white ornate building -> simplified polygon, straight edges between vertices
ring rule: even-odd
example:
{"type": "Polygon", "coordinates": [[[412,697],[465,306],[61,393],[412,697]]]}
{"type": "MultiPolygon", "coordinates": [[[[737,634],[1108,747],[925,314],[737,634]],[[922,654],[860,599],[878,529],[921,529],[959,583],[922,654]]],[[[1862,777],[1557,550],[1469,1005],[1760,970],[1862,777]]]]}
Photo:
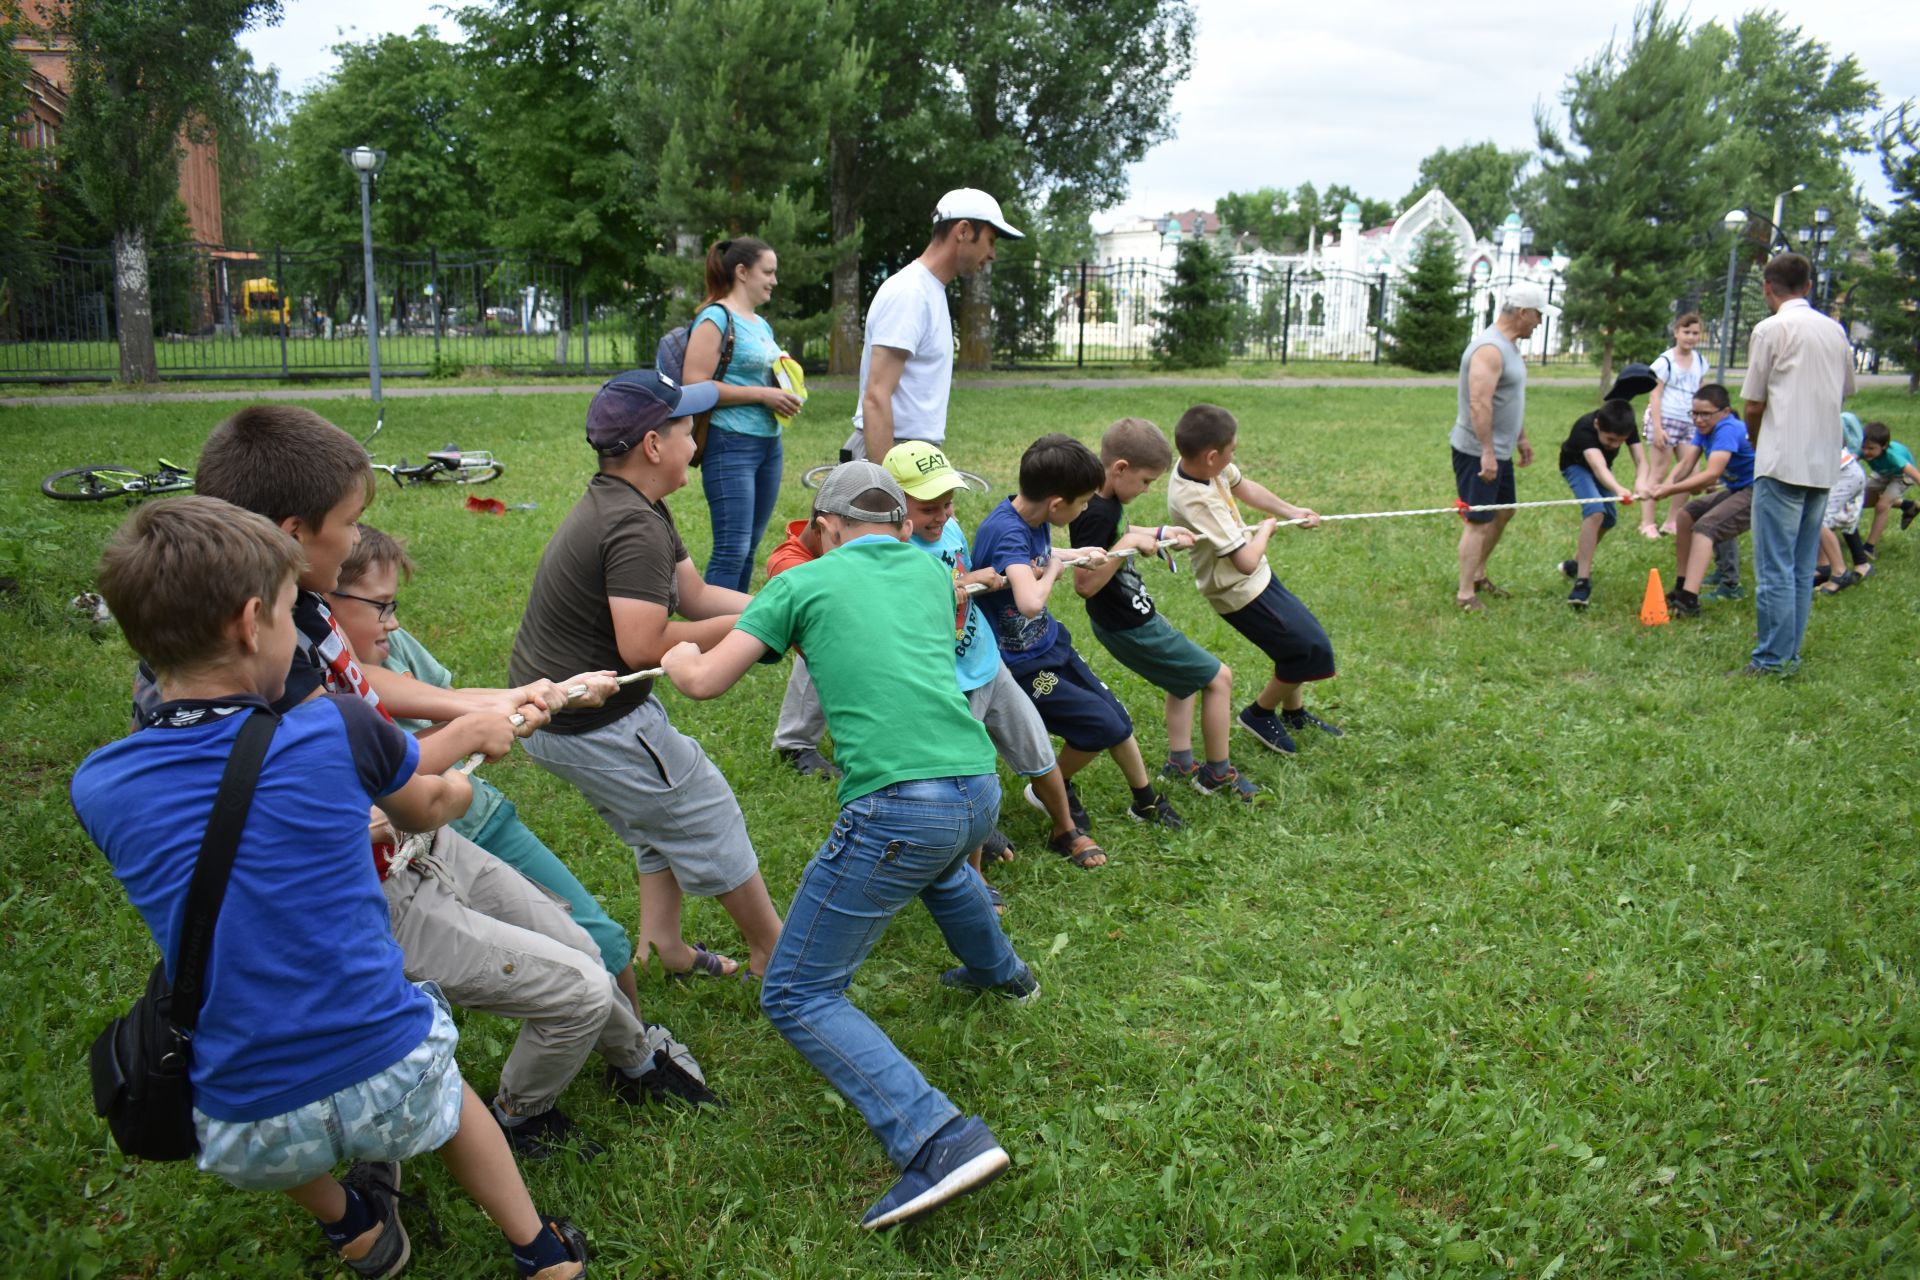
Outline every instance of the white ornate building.
{"type": "MultiPolygon", "coordinates": [[[[1454,237],[1477,323],[1488,322],[1510,283],[1530,280],[1549,294],[1545,321],[1522,348],[1532,358],[1568,347],[1557,300],[1564,294],[1565,255],[1530,254],[1531,233],[1515,212],[1487,237],[1478,236],[1456,206],[1436,187],[1383,226],[1362,230],[1358,205],[1347,203],[1336,228],[1323,235],[1315,228],[1304,251],[1288,254],[1225,245],[1249,315],[1266,318],[1254,326],[1266,347],[1275,348],[1278,332],[1288,359],[1366,359],[1378,349],[1378,322],[1383,309],[1390,314],[1421,237],[1438,225],[1454,237]]],[[[1089,316],[1084,338],[1086,347],[1138,344],[1142,324],[1150,331],[1161,288],[1170,275],[1182,240],[1196,234],[1220,237],[1218,220],[1210,213],[1191,211],[1162,218],[1127,218],[1096,237],[1095,264],[1106,287],[1120,305],[1089,316]]],[[[1072,300],[1063,311],[1062,337],[1069,350],[1080,335],[1072,300]]]]}

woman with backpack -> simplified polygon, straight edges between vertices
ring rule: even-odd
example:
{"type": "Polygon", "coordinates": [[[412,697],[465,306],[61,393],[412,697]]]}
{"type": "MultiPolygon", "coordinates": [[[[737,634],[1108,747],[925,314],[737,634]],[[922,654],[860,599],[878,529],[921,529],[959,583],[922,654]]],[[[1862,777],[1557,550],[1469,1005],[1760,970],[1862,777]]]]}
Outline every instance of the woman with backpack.
{"type": "Polygon", "coordinates": [[[776,385],[772,367],[782,352],[767,321],[756,313],[769,299],[777,281],[777,258],[770,246],[756,238],[722,240],[710,247],[705,264],[706,298],[689,327],[683,373],[685,383],[713,380],[719,384],[718,406],[713,410],[701,460],[703,486],[712,517],[712,550],[704,576],[706,583],[745,592],[752,577],[757,547],[772,514],[783,471],[782,423],[800,412],[800,398],[776,385]]]}

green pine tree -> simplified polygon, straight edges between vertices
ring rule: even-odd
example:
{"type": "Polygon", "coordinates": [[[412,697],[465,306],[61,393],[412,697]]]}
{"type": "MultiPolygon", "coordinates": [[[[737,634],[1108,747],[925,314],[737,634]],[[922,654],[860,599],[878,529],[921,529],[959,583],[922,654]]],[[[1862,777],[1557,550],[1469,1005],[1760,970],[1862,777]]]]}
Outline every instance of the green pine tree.
{"type": "Polygon", "coordinates": [[[1153,350],[1163,367],[1177,369],[1223,366],[1226,362],[1233,328],[1235,295],[1227,260],[1203,238],[1195,237],[1181,242],[1174,270],[1175,280],[1162,294],[1162,305],[1153,313],[1157,324],[1152,343],[1153,350]]]}
{"type": "Polygon", "coordinates": [[[1401,285],[1397,314],[1387,327],[1392,362],[1427,373],[1455,370],[1472,331],[1456,243],[1451,233],[1437,226],[1420,236],[1409,271],[1401,285]]]}

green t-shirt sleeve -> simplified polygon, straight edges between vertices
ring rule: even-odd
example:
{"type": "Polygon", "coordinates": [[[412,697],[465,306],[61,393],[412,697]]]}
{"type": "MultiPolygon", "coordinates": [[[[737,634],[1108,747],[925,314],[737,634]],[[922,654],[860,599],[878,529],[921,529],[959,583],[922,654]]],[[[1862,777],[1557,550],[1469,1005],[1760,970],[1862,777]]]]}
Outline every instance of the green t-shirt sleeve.
{"type": "Polygon", "coordinates": [[[415,678],[444,689],[453,688],[452,672],[431,654],[420,641],[403,628],[399,628],[388,635],[389,655],[383,664],[387,669],[410,674],[415,678]]]}
{"type": "Polygon", "coordinates": [[[794,581],[807,566],[803,565],[769,580],[753,598],[736,623],[736,628],[759,640],[776,654],[783,653],[799,639],[794,633],[797,623],[794,581]]]}

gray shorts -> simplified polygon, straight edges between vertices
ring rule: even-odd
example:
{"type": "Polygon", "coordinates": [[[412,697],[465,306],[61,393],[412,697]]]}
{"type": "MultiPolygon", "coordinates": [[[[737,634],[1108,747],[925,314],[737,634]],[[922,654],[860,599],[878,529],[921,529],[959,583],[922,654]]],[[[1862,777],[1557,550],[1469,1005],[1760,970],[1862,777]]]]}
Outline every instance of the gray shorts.
{"type": "Polygon", "coordinates": [[[195,1110],[194,1119],[200,1147],[196,1166],[243,1190],[276,1191],[297,1187],[329,1172],[344,1160],[400,1161],[440,1148],[457,1133],[465,1092],[454,1053],[458,1038],[446,999],[433,982],[417,984],[433,998],[433,1018],[428,1036],[399,1062],[360,1082],[297,1109],[258,1121],[240,1122],[217,1120],[195,1110]]]}
{"type": "Polygon", "coordinates": [[[1035,706],[1003,662],[998,665],[994,679],[966,693],[971,714],[985,728],[999,755],[1017,773],[1025,777],[1037,777],[1052,771],[1057,763],[1049,734],[1035,706]]]}
{"type": "Polygon", "coordinates": [[[1910,485],[1904,474],[1890,475],[1874,472],[1868,475],[1865,490],[1865,502],[1867,506],[1875,506],[1885,494],[1890,502],[1897,503],[1901,501],[1910,485]]]}
{"type": "Polygon", "coordinates": [[[1693,522],[1693,532],[1707,537],[1714,545],[1735,538],[1750,530],[1754,488],[1750,486],[1736,491],[1724,490],[1695,499],[1686,505],[1685,512],[1693,522]]]}
{"type": "Polygon", "coordinates": [[[717,897],[743,885],[758,872],[758,862],[739,806],[726,780],[696,741],[672,727],[658,699],[652,696],[617,721],[582,734],[537,733],[523,740],[529,755],[550,772],[577,787],[621,841],[633,849],[640,874],[670,871],[684,892],[700,897],[717,897]]]}
{"type": "Polygon", "coordinates": [[[1104,647],[1127,668],[1174,697],[1185,698],[1204,688],[1220,670],[1223,663],[1156,612],[1140,626],[1112,632],[1089,620],[1095,636],[1104,647]]]}

